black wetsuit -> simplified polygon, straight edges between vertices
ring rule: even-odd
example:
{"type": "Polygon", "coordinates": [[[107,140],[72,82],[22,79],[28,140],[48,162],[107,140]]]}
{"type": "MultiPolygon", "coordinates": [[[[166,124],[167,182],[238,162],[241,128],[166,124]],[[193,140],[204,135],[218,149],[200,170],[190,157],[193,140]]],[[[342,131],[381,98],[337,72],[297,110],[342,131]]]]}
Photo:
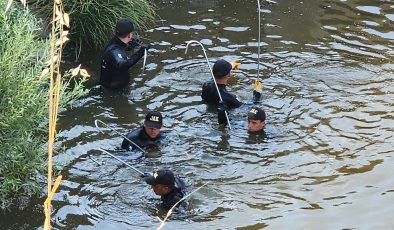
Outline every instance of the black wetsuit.
{"type": "Polygon", "coordinates": [[[101,61],[101,69],[100,84],[105,87],[115,90],[123,88],[129,84],[130,78],[129,71],[128,73],[129,68],[136,64],[144,55],[144,48],[140,48],[136,53],[130,56],[128,56],[125,52],[132,49],[129,44],[126,44],[120,40],[117,36],[114,36],[107,45],[102,54],[101,61]]]}
{"type": "MultiPolygon", "coordinates": [[[[201,96],[204,102],[205,103],[216,106],[219,104],[219,98],[215,84],[213,80],[206,82],[203,85],[202,90],[202,94],[201,96]]],[[[226,105],[228,109],[239,108],[242,104],[243,103],[239,101],[234,94],[229,93],[226,88],[226,85],[222,84],[218,84],[218,88],[222,98],[226,105]]]]}
{"type": "MultiPolygon", "coordinates": [[[[217,84],[220,93],[224,103],[220,104],[219,101],[220,101],[215,84],[213,80],[203,83],[201,98],[202,97],[204,103],[218,107],[218,124],[227,124],[227,118],[225,113],[228,109],[232,109],[241,107],[244,103],[240,102],[234,94],[230,93],[226,90],[226,85],[222,84],[217,84]]],[[[252,103],[246,103],[246,105],[258,104],[262,93],[256,92],[258,91],[253,91],[253,99],[252,103]]]]}
{"type": "MultiPolygon", "coordinates": [[[[171,208],[180,200],[187,194],[187,190],[185,184],[183,180],[177,176],[175,176],[175,188],[173,188],[171,192],[161,197],[162,204],[164,208],[169,209],[171,208]]],[[[183,201],[179,203],[177,207],[187,208],[187,202],[185,201],[183,201]]]]}
{"type": "MultiPolygon", "coordinates": [[[[132,141],[136,144],[143,149],[148,149],[153,147],[157,147],[160,143],[160,141],[165,137],[160,134],[155,138],[150,138],[145,131],[144,127],[143,126],[127,134],[127,138],[132,141]]],[[[128,141],[129,140],[124,139],[121,146],[122,149],[131,150],[132,150],[136,149],[135,145],[134,145],[128,141]]]]}

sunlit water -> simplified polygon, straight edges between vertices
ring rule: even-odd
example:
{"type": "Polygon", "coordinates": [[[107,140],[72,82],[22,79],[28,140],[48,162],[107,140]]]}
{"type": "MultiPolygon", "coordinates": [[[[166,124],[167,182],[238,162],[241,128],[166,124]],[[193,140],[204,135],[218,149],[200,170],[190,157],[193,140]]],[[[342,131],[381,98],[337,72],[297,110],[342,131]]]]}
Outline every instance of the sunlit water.
{"type": "MultiPolygon", "coordinates": [[[[158,198],[146,184],[142,183],[137,174],[94,148],[115,149],[123,140],[116,132],[104,128],[102,134],[94,127],[94,120],[99,119],[107,123],[115,130],[123,134],[141,125],[146,112],[151,109],[160,110],[164,115],[164,127],[168,140],[161,148],[150,153],[157,157],[143,157],[141,153],[121,154],[121,158],[143,171],[167,167],[185,177],[190,191],[208,182],[210,183],[191,197],[192,208],[188,213],[175,214],[166,225],[166,229],[394,229],[394,183],[393,176],[394,110],[394,4],[390,1],[365,0],[337,1],[309,0],[304,1],[280,0],[262,2],[261,74],[264,90],[262,107],[267,111],[266,137],[249,135],[246,130],[247,105],[230,113],[232,130],[218,127],[216,114],[207,110],[200,97],[202,83],[211,78],[200,47],[192,47],[185,56],[186,40],[198,40],[204,44],[211,62],[219,58],[240,60],[241,65],[229,87],[245,102],[251,102],[252,84],[257,75],[258,18],[256,1],[194,1],[156,1],[161,19],[149,30],[139,32],[143,40],[152,42],[154,49],[150,50],[146,74],[141,76],[140,64],[132,70],[134,78],[132,88],[119,95],[109,95],[96,88],[85,98],[79,101],[72,110],[62,113],[58,146],[65,148],[56,157],[56,164],[64,166],[62,172],[64,179],[53,201],[53,224],[55,229],[156,229],[164,212],[158,208],[158,198]],[[91,158],[104,164],[99,167],[91,158]]],[[[41,228],[43,220],[40,197],[20,211],[16,210],[1,216],[4,229],[24,229],[41,228]]],[[[99,58],[90,56],[83,61],[97,78],[99,58]]]]}

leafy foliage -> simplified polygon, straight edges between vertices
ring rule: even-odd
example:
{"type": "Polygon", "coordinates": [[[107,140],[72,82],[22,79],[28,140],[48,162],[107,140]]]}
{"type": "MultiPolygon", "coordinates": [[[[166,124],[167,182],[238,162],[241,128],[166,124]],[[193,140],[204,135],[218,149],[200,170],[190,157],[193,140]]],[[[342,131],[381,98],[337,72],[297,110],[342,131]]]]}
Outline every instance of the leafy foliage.
{"type": "MultiPolygon", "coordinates": [[[[8,12],[0,11],[0,141],[1,145],[0,152],[0,203],[4,205],[10,197],[16,197],[22,194],[32,194],[40,187],[37,180],[39,176],[46,172],[46,153],[45,144],[47,140],[48,108],[48,88],[49,74],[41,71],[47,67],[49,56],[50,40],[39,40],[36,35],[39,30],[39,21],[26,10],[14,3],[8,12]]],[[[68,79],[64,78],[62,85],[62,99],[60,103],[60,108],[65,108],[76,98],[84,95],[85,91],[82,86],[84,79],[77,81],[70,77],[71,73],[67,73],[68,79]],[[74,84],[72,90],[68,86],[71,80],[74,84]]],[[[6,1],[0,0],[0,9],[5,9],[6,1]]]]}
{"type": "MultiPolygon", "coordinates": [[[[71,20],[70,24],[71,28],[70,32],[72,41],[79,47],[83,45],[98,48],[102,48],[108,40],[108,37],[114,35],[114,28],[118,20],[122,18],[129,18],[140,28],[145,28],[148,22],[153,21],[155,16],[155,7],[150,1],[146,0],[65,0],[63,3],[63,7],[66,12],[69,12],[71,20]]],[[[52,11],[52,0],[29,0],[28,4],[34,6],[36,11],[45,19],[49,19],[52,11]]]]}

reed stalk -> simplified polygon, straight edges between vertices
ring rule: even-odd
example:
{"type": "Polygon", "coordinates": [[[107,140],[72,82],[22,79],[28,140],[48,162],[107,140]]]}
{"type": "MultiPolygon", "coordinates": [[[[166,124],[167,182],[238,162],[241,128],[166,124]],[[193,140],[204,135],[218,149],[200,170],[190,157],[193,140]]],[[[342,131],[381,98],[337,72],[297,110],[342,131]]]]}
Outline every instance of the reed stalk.
{"type": "Polygon", "coordinates": [[[32,15],[30,11],[17,1],[0,0],[0,50],[0,141],[1,145],[0,152],[0,203],[2,208],[9,206],[19,197],[31,196],[42,188],[43,175],[48,174],[48,192],[52,184],[52,163],[53,145],[55,138],[57,116],[58,112],[70,106],[74,100],[86,94],[83,84],[86,80],[87,72],[79,67],[73,70],[66,71],[61,77],[60,66],[61,57],[64,44],[68,39],[67,34],[63,29],[68,20],[68,14],[63,14],[53,21],[57,22],[54,33],[51,37],[52,41],[48,39],[38,39],[38,34],[40,30],[40,22],[32,15]],[[48,147],[48,166],[45,151],[48,147]],[[48,109],[49,101],[51,102],[51,113],[48,109]],[[76,75],[82,75],[82,78],[75,79],[76,75]],[[45,126],[50,123],[47,130],[45,126]],[[52,105],[55,101],[57,105],[52,105]]]}
{"type": "MultiPolygon", "coordinates": [[[[114,28],[118,20],[122,18],[128,18],[132,20],[138,28],[143,29],[155,19],[155,6],[151,1],[147,0],[72,0],[74,1],[68,0],[62,3],[64,10],[70,13],[71,21],[70,35],[71,43],[76,47],[76,51],[79,53],[83,47],[102,49],[110,37],[114,35],[114,28]]],[[[51,16],[49,13],[52,7],[52,0],[28,0],[27,3],[33,8],[36,13],[49,22],[51,16]]]]}

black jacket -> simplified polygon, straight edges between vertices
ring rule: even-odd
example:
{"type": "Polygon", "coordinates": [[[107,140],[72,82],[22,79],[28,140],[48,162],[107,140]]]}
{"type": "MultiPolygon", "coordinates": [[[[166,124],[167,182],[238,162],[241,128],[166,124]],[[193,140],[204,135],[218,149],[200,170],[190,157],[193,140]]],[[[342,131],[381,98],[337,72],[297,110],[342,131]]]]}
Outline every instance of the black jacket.
{"type": "MultiPolygon", "coordinates": [[[[204,102],[205,103],[217,106],[219,102],[219,98],[215,84],[213,80],[206,82],[203,85],[202,90],[202,94],[201,96],[204,102]]],[[[219,91],[224,102],[229,109],[236,108],[240,107],[242,104],[236,97],[236,96],[230,93],[226,90],[226,85],[220,84],[218,84],[219,91]]]]}
{"type": "Polygon", "coordinates": [[[130,80],[130,76],[128,72],[129,68],[136,64],[141,58],[144,54],[144,49],[140,48],[136,53],[131,56],[127,56],[126,52],[130,49],[129,45],[124,43],[116,36],[114,36],[107,45],[104,50],[102,54],[101,61],[101,69],[100,84],[105,87],[112,89],[120,89],[128,85],[130,80]]]}
{"type": "MultiPolygon", "coordinates": [[[[175,188],[173,188],[171,192],[161,197],[162,204],[164,208],[169,209],[171,208],[180,200],[186,195],[187,195],[187,190],[185,184],[183,180],[177,176],[175,176],[175,188]]],[[[177,207],[180,207],[187,208],[187,202],[185,201],[183,201],[179,203],[177,207]]]]}
{"type": "MultiPolygon", "coordinates": [[[[143,126],[139,128],[135,130],[134,130],[126,135],[127,138],[132,141],[136,144],[143,149],[149,149],[147,148],[157,147],[160,143],[160,141],[165,137],[163,137],[160,132],[159,135],[155,138],[150,138],[145,131],[144,127],[143,126]]],[[[122,149],[131,150],[132,150],[136,149],[135,145],[134,145],[128,141],[129,140],[124,139],[121,146],[122,149]]]]}

